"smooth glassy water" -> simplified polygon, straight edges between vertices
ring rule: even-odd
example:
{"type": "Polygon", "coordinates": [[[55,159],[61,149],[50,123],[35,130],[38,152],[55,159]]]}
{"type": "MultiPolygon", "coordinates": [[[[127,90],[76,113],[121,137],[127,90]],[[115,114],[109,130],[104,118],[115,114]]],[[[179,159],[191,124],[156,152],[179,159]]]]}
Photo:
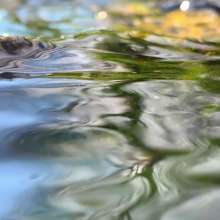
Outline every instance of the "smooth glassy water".
{"type": "Polygon", "coordinates": [[[191,2],[185,13],[184,9],[187,5],[177,1],[162,2],[158,1],[70,1],[52,1],[40,0],[12,1],[2,1],[0,13],[0,32],[4,37],[17,35],[30,37],[23,45],[17,41],[11,44],[5,43],[1,38],[0,60],[0,220],[174,220],[219,220],[220,208],[220,82],[219,76],[220,64],[220,18],[218,12],[219,5],[218,1],[191,2]]]}

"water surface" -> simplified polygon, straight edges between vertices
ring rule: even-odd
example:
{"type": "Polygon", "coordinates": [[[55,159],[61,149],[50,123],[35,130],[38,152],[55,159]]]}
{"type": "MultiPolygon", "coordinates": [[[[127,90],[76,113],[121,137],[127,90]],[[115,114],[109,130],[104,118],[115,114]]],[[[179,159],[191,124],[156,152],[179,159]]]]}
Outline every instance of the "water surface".
{"type": "Polygon", "coordinates": [[[218,220],[220,204],[219,174],[220,170],[220,152],[219,147],[220,115],[219,58],[220,60],[219,28],[214,29],[219,22],[219,16],[215,10],[194,10],[182,13],[178,8],[170,12],[159,12],[158,8],[152,9],[153,4],[133,1],[122,1],[111,4],[107,1],[29,1],[3,4],[0,14],[0,32],[4,35],[26,35],[44,42],[45,47],[40,49],[36,47],[23,49],[15,54],[9,54],[1,48],[0,55],[0,181],[0,220],[61,220],[80,219],[165,220],[218,220]],[[123,3],[126,10],[120,10],[123,3]],[[172,20],[167,21],[174,17],[177,24],[172,20]]]}

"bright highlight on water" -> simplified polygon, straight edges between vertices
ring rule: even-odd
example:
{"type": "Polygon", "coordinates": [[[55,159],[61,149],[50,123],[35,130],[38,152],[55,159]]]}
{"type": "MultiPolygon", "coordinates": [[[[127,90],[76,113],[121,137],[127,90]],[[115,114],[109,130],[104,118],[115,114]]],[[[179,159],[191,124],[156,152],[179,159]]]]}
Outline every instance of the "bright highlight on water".
{"type": "Polygon", "coordinates": [[[190,1],[183,1],[180,5],[180,10],[183,11],[187,11],[190,7],[190,1]]]}

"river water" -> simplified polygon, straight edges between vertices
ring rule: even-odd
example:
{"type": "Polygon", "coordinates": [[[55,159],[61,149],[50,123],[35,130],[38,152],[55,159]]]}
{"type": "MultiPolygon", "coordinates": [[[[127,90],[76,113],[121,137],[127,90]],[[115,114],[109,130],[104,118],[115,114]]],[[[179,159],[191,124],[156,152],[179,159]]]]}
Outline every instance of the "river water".
{"type": "Polygon", "coordinates": [[[2,35],[25,35],[44,42],[42,46],[26,47],[11,54],[1,48],[0,53],[0,198],[0,220],[128,220],[219,220],[220,206],[220,82],[219,76],[220,60],[219,16],[214,10],[205,10],[182,12],[178,9],[163,14],[156,9],[152,9],[152,2],[120,1],[113,2],[107,1],[29,1],[5,1],[0,12],[0,31],[2,35]]]}

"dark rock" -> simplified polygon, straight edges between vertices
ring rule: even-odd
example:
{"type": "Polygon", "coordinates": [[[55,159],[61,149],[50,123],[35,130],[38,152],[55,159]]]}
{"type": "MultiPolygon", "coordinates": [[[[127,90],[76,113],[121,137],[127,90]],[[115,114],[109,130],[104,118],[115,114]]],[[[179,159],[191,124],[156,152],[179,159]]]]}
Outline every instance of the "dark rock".
{"type": "Polygon", "coordinates": [[[23,56],[31,51],[39,51],[47,49],[50,49],[54,47],[54,45],[50,43],[46,44],[36,40],[29,40],[28,38],[24,37],[2,37],[4,36],[0,37],[0,46],[1,44],[0,53],[0,60],[1,58],[1,54],[15,55],[19,55],[23,56]]]}

